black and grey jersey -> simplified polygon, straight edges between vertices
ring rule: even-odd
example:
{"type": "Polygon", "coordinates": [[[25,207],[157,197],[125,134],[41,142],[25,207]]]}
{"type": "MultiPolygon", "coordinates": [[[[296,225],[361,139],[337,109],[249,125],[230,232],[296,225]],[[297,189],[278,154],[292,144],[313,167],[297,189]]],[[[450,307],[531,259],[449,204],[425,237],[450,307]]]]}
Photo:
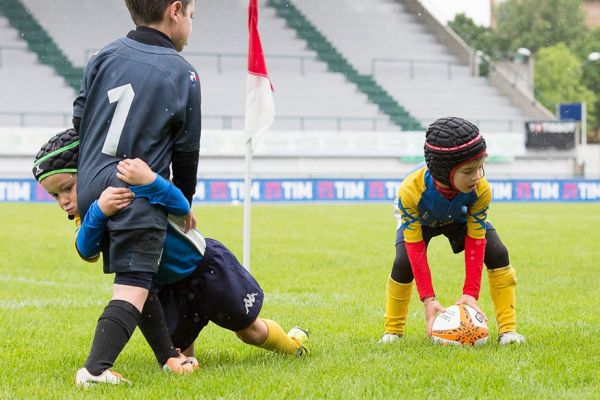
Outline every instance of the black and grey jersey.
{"type": "MultiPolygon", "coordinates": [[[[78,204],[80,215],[84,215],[90,205],[110,183],[114,182],[115,166],[122,158],[141,158],[157,173],[168,179],[173,153],[199,151],[200,134],[201,130],[200,85],[198,74],[191,64],[173,49],[145,44],[124,37],[108,45],[90,59],[87,66],[79,95],[74,102],[74,118],[81,118],[80,133],[80,152],[78,168],[78,204]]],[[[136,220],[136,227],[148,227],[154,224],[136,220]]]]}

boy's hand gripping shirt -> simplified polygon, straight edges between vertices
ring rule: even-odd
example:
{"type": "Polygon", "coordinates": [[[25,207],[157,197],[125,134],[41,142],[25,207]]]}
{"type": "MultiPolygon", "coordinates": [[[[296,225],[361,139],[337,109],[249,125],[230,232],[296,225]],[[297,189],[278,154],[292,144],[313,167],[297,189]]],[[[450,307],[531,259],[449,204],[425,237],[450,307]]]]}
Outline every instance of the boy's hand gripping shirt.
{"type": "MultiPolygon", "coordinates": [[[[164,207],[170,214],[168,227],[158,273],[154,277],[153,281],[159,284],[169,284],[183,279],[191,274],[196,268],[203,256],[206,243],[204,239],[198,231],[192,230],[186,233],[176,226],[177,222],[175,217],[187,215],[190,211],[189,203],[181,191],[170,182],[158,175],[153,183],[146,185],[130,187],[137,197],[146,198],[151,205],[164,207]]],[[[76,247],[79,254],[85,261],[97,261],[108,218],[104,215],[95,201],[90,208],[77,232],[76,247]]]]}

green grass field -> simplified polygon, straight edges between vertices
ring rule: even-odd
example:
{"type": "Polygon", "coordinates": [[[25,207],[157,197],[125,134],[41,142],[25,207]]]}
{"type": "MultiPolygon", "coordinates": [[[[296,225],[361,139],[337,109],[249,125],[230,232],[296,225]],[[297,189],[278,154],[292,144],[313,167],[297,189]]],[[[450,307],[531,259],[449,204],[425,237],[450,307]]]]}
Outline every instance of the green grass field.
{"type": "MultiPolygon", "coordinates": [[[[382,332],[386,280],[394,257],[395,222],[390,205],[357,205],[253,206],[252,271],[267,295],[261,316],[277,320],[286,330],[297,324],[310,329],[312,353],[304,359],[287,358],[242,344],[232,333],[210,324],[195,342],[202,371],[182,378],[162,372],[138,330],[116,362],[115,369],[136,383],[131,387],[95,387],[84,391],[73,386],[74,373],[85,362],[98,316],[111,295],[111,277],[103,276],[100,265],[80,262],[73,248],[73,226],[53,204],[1,204],[0,209],[0,354],[2,362],[0,389],[1,399],[132,398],[156,399],[177,398],[294,399],[478,398],[573,399],[600,398],[600,314],[598,310],[600,267],[600,204],[493,204],[490,217],[509,250],[518,274],[519,331],[528,338],[524,346],[498,347],[495,323],[490,321],[491,334],[488,344],[478,348],[437,347],[426,338],[422,307],[414,293],[404,340],[384,347],[376,343],[382,332]]],[[[447,240],[433,239],[429,253],[436,292],[443,305],[449,305],[459,297],[464,271],[462,255],[452,255],[447,240]]],[[[241,258],[242,207],[228,206],[198,206],[194,209],[202,232],[227,244],[241,258]]],[[[491,318],[493,314],[485,272],[480,304],[491,318]]]]}

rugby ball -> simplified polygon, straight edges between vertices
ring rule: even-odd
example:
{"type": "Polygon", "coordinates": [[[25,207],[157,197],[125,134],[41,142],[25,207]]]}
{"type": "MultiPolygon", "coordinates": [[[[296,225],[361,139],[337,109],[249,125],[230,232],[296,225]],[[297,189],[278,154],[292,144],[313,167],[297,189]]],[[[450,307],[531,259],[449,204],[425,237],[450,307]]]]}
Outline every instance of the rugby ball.
{"type": "Polygon", "coordinates": [[[431,338],[436,343],[446,345],[473,346],[483,345],[488,340],[488,326],[482,314],[465,304],[460,305],[453,305],[447,308],[435,318],[433,325],[431,338]]]}

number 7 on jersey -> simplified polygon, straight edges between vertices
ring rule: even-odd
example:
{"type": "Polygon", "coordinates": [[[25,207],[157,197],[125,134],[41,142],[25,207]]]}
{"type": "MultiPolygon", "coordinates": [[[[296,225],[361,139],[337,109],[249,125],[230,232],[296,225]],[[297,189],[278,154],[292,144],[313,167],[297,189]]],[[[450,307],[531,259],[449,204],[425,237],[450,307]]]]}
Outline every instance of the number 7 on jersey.
{"type": "Polygon", "coordinates": [[[118,146],[123,129],[126,120],[135,95],[135,93],[130,83],[112,89],[107,92],[110,104],[118,102],[102,149],[102,153],[112,156],[116,156],[118,146]]]}

